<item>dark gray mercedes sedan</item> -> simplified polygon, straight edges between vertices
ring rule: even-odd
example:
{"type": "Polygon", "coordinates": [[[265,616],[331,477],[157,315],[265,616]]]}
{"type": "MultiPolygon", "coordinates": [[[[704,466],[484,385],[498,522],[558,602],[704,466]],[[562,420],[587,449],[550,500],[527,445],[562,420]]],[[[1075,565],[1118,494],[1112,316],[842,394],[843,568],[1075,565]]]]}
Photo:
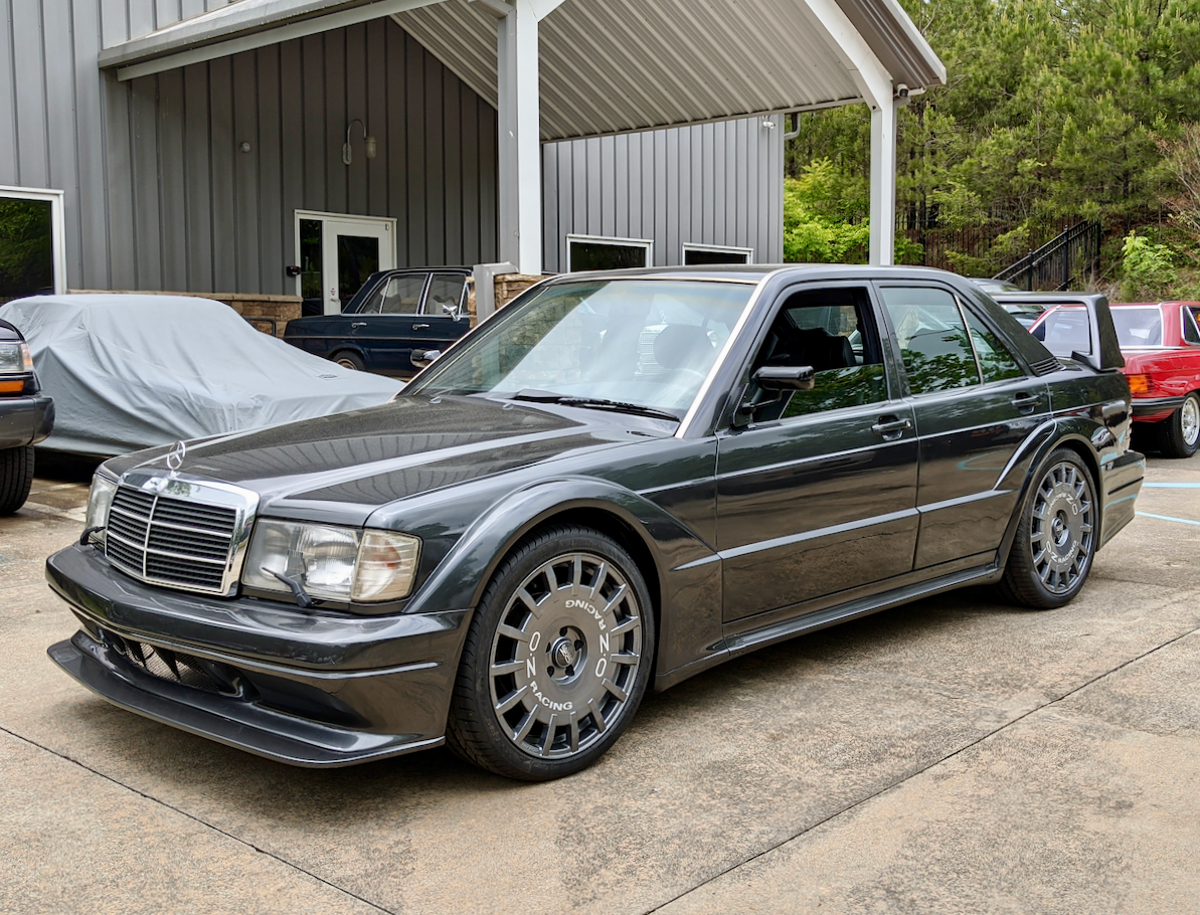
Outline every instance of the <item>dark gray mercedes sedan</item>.
{"type": "Polygon", "coordinates": [[[78,616],[82,629],[48,653],[73,677],[120,707],[255,753],[298,765],[346,765],[442,744],[495,773],[531,781],[568,775],[598,759],[628,726],[648,686],[663,690],[734,656],[816,629],[964,585],[991,583],[1028,608],[1060,607],[1082,589],[1095,555],[1132,517],[1144,470],[1143,456],[1129,449],[1130,398],[1106,301],[1091,302],[1089,347],[1060,361],[968,280],[927,269],[792,265],[784,268],[686,268],[558,277],[539,284],[443,353],[417,353],[428,366],[395,400],[379,407],[128,455],[105,462],[95,474],[82,542],[49,557],[47,578],[78,616]]]}

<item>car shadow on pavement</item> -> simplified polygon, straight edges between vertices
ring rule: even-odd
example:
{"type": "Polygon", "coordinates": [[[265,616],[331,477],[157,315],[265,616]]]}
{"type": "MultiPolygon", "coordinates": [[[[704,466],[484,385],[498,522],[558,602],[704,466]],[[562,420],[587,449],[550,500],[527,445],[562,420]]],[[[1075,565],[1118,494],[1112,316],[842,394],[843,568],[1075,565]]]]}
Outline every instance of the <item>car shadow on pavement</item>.
{"type": "MultiPolygon", "coordinates": [[[[234,817],[327,826],[392,818],[430,798],[458,795],[477,797],[539,789],[486,773],[464,762],[445,747],[346,768],[317,770],[292,767],[248,754],[137,716],[90,696],[66,710],[65,728],[87,744],[86,764],[114,779],[174,805],[173,797],[184,796],[199,805],[189,812],[208,820],[203,808],[215,807],[234,817]]],[[[796,684],[825,685],[855,677],[887,677],[889,671],[909,666],[908,655],[944,636],[947,628],[968,629],[972,618],[1030,613],[1001,603],[990,589],[973,589],[926,600],[784,642],[733,660],[694,677],[664,693],[649,693],[626,735],[595,767],[565,782],[590,778],[604,779],[604,770],[620,767],[638,744],[684,743],[707,736],[689,731],[738,712],[748,690],[752,704],[770,705],[796,684]]]]}

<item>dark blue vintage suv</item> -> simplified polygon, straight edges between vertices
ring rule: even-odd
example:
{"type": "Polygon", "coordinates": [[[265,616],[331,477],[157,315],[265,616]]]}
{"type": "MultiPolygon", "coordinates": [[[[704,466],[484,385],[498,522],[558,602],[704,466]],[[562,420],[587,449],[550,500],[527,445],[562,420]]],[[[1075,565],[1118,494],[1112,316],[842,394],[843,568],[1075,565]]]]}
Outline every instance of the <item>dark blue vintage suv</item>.
{"type": "Polygon", "coordinates": [[[466,302],[471,269],[467,267],[439,267],[388,270],[374,273],[348,303],[342,314],[303,317],[289,322],[284,333],[285,341],[315,355],[329,359],[345,367],[406,379],[418,370],[411,361],[412,350],[443,350],[469,330],[466,302]]]}

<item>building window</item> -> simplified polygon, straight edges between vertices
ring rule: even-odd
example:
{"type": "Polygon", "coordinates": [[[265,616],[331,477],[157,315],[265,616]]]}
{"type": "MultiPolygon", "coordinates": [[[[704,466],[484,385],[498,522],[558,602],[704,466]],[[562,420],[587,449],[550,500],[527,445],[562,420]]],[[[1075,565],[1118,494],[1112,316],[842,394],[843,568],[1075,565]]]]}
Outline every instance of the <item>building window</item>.
{"type": "Polygon", "coordinates": [[[730,246],[708,245],[687,243],[682,246],[682,265],[687,266],[714,264],[753,264],[753,249],[749,248],[730,246]]]}
{"type": "Polygon", "coordinates": [[[648,239],[614,238],[593,236],[567,235],[567,272],[647,267],[653,263],[653,241],[648,239]]]}
{"type": "Polygon", "coordinates": [[[30,295],[64,292],[66,288],[63,215],[63,192],[55,190],[38,190],[0,186],[0,303],[30,295]]]}

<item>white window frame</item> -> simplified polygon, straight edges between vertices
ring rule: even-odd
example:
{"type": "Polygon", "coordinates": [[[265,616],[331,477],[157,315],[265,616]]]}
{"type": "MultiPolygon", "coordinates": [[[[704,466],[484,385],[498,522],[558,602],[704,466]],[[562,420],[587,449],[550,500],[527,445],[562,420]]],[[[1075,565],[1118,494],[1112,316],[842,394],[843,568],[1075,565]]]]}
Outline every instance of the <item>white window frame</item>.
{"type": "Polygon", "coordinates": [[[579,242],[593,244],[605,244],[618,247],[643,248],[646,253],[646,267],[654,267],[654,239],[645,239],[577,234],[567,234],[566,239],[566,272],[573,272],[571,261],[571,246],[573,242],[579,242]]]}
{"type": "Polygon", "coordinates": [[[681,247],[680,265],[686,265],[686,256],[688,252],[709,252],[742,254],[746,256],[745,264],[754,264],[754,249],[749,247],[719,245],[695,243],[683,243],[681,247]]]}
{"type": "Polygon", "coordinates": [[[39,189],[9,186],[0,186],[0,197],[16,199],[47,201],[51,204],[52,283],[55,294],[63,294],[67,288],[66,253],[66,238],[64,216],[64,191],[52,189],[39,189]]]}
{"type": "MultiPolygon", "coordinates": [[[[393,265],[398,264],[397,255],[397,240],[396,233],[397,219],[393,217],[383,217],[331,212],[296,209],[294,213],[294,243],[292,263],[300,265],[300,220],[317,220],[323,222],[363,223],[384,226],[391,238],[392,256],[391,261],[393,265]]],[[[295,295],[302,295],[301,276],[296,275],[295,280],[295,295]]],[[[324,239],[324,230],[321,237],[324,239]]]]}

